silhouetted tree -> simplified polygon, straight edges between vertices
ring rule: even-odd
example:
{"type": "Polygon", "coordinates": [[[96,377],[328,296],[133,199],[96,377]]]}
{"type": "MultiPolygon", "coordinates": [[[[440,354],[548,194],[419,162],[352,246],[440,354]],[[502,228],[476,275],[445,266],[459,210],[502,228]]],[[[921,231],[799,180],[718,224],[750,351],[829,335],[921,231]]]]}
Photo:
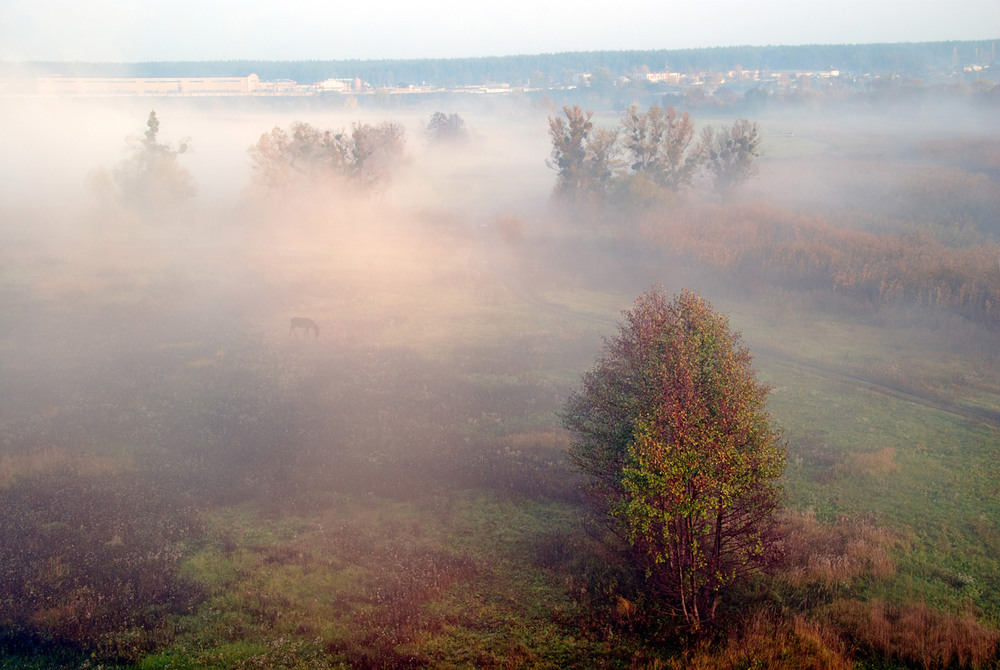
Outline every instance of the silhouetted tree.
{"type": "Polygon", "coordinates": [[[567,119],[549,117],[549,132],[553,145],[551,157],[545,164],[557,171],[557,182],[554,190],[557,195],[571,199],[582,196],[603,194],[620,168],[618,156],[620,149],[616,130],[596,128],[591,120],[593,112],[583,112],[579,106],[563,107],[567,119]]]}
{"type": "Polygon", "coordinates": [[[633,105],[622,120],[622,133],[624,147],[630,158],[630,169],[635,173],[647,176],[660,186],[675,191],[690,184],[700,161],[699,153],[688,151],[694,136],[694,126],[687,112],[680,114],[671,105],[665,109],[652,105],[647,112],[639,115],[637,106],[633,105]]]}
{"type": "Polygon", "coordinates": [[[394,122],[382,122],[377,125],[355,123],[351,135],[352,144],[351,161],[349,167],[352,179],[368,188],[373,188],[387,183],[392,166],[401,157],[405,144],[405,128],[394,122]]]}
{"type": "Polygon", "coordinates": [[[584,112],[579,106],[563,107],[565,117],[549,118],[549,134],[552,140],[552,154],[545,164],[558,172],[554,194],[569,199],[586,198],[589,202],[612,194],[619,205],[627,207],[661,206],[674,202],[680,192],[691,185],[700,168],[706,169],[714,189],[724,197],[757,172],[755,160],[759,155],[760,135],[755,122],[740,120],[717,131],[710,127],[704,129],[700,142],[693,148],[694,124],[687,112],[680,113],[673,107],[651,106],[648,111],[640,114],[637,106],[632,105],[616,129],[595,128],[590,111],[584,112]]]}
{"type": "Polygon", "coordinates": [[[594,367],[567,401],[563,412],[564,425],[576,434],[569,453],[577,468],[589,476],[591,499],[630,548],[630,554],[647,575],[650,592],[667,613],[678,618],[688,630],[697,631],[714,619],[721,590],[761,566],[769,554],[768,536],[780,497],[775,482],[784,468],[784,448],[764,408],[769,388],[757,381],[751,366],[751,356],[724,315],[714,312],[708,302],[687,290],[670,301],[656,289],[641,296],[626,314],[617,337],[607,342],[594,367]]]}
{"type": "Polygon", "coordinates": [[[468,131],[464,120],[457,112],[447,115],[441,112],[434,112],[427,126],[426,131],[431,142],[438,143],[460,143],[468,140],[468,131]]]}
{"type": "Polygon", "coordinates": [[[551,160],[546,162],[549,167],[557,171],[557,182],[555,188],[555,194],[563,196],[572,196],[587,189],[585,169],[587,146],[593,127],[592,119],[593,111],[585,112],[578,106],[562,108],[567,119],[549,117],[549,133],[553,144],[551,160]]]}
{"type": "Polygon", "coordinates": [[[621,168],[619,133],[617,129],[598,128],[593,130],[586,148],[586,153],[584,163],[584,181],[587,188],[590,192],[603,194],[607,192],[611,184],[618,174],[621,168]]]}
{"type": "Polygon", "coordinates": [[[178,204],[196,195],[196,188],[190,173],[178,163],[177,157],[187,151],[188,145],[183,141],[175,150],[171,145],[158,142],[160,123],[155,111],[151,111],[147,120],[147,128],[142,139],[129,139],[131,155],[114,168],[112,176],[122,199],[127,204],[139,207],[162,208],[178,204]]]}
{"type": "Polygon", "coordinates": [[[755,175],[758,169],[755,160],[758,156],[761,139],[757,123],[745,119],[741,119],[728,126],[722,126],[717,132],[710,126],[704,127],[698,150],[703,154],[715,190],[724,198],[729,196],[734,189],[755,175]]]}
{"type": "Polygon", "coordinates": [[[259,185],[268,189],[281,189],[297,181],[313,181],[333,178],[348,179],[369,188],[383,184],[387,180],[392,166],[402,153],[405,145],[405,130],[395,122],[385,122],[375,125],[356,123],[350,132],[321,130],[301,121],[292,125],[289,132],[277,127],[266,133],[248,150],[254,181],[259,185]]]}
{"type": "Polygon", "coordinates": [[[277,127],[266,133],[249,150],[254,178],[261,186],[281,189],[295,179],[304,177],[312,179],[343,173],[351,160],[351,140],[344,132],[322,131],[306,123],[298,122],[292,125],[289,132],[277,127]]]}

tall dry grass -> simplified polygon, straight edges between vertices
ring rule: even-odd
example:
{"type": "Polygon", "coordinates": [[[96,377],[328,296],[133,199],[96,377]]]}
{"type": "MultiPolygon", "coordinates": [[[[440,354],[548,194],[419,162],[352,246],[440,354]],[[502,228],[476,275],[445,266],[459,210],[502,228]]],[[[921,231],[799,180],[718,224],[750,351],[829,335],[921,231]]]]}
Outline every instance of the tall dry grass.
{"type": "Polygon", "coordinates": [[[956,615],[933,609],[923,603],[893,604],[877,599],[865,602],[854,599],[838,599],[829,608],[828,615],[832,624],[842,631],[842,635],[862,654],[880,657],[927,670],[935,668],[996,668],[1000,662],[1000,633],[982,624],[970,613],[956,615]]]}
{"type": "Polygon", "coordinates": [[[802,616],[786,618],[765,610],[751,612],[720,647],[705,646],[672,659],[660,667],[676,670],[726,670],[780,668],[787,670],[849,670],[854,667],[847,649],[835,631],[826,626],[808,621],[802,616]]]}
{"type": "Polygon", "coordinates": [[[787,509],[779,523],[782,563],[778,578],[796,588],[815,587],[828,592],[832,592],[860,578],[882,579],[894,575],[896,566],[891,553],[904,544],[904,540],[888,529],[876,527],[869,519],[844,518],[831,525],[824,525],[817,519],[813,510],[799,511],[787,509]]]}
{"type": "Polygon", "coordinates": [[[693,205],[646,217],[639,225],[638,238],[662,249],[667,255],[711,269],[730,273],[731,279],[746,287],[779,286],[851,297],[858,306],[910,305],[945,308],[989,329],[1000,329],[1000,288],[994,280],[999,246],[987,240],[960,247],[948,246],[928,232],[872,232],[852,228],[842,216],[806,216],[772,204],[754,203],[734,205],[693,205]]]}
{"type": "Polygon", "coordinates": [[[853,477],[879,478],[885,475],[897,473],[901,470],[901,466],[895,461],[896,451],[894,447],[887,447],[875,452],[851,452],[846,455],[843,462],[837,464],[834,470],[834,474],[853,477]]]}
{"type": "Polygon", "coordinates": [[[17,478],[46,473],[61,472],[71,472],[80,476],[116,475],[133,469],[135,464],[134,453],[118,454],[111,456],[101,455],[54,446],[42,446],[22,452],[9,452],[0,454],[0,488],[4,488],[12,484],[17,478]]]}

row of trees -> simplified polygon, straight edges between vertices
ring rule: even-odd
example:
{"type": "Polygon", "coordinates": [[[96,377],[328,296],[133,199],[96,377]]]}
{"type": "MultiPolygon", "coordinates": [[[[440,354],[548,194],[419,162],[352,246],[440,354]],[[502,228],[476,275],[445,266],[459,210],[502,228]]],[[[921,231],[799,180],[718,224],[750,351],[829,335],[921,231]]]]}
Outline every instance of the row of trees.
{"type": "MultiPolygon", "coordinates": [[[[118,63],[55,62],[30,64],[40,74],[95,77],[173,77],[244,76],[255,72],[263,80],[291,79],[304,84],[334,78],[359,78],[378,86],[427,81],[439,86],[480,84],[484,82],[527,82],[537,86],[542,76],[552,83],[571,84],[573,75],[604,68],[615,74],[630,74],[646,66],[678,72],[725,72],[738,68],[780,71],[810,71],[836,69],[850,73],[889,72],[934,80],[949,77],[958,64],[976,63],[995,64],[994,39],[900,43],[780,45],[671,49],[568,52],[467,58],[267,61],[263,60],[118,63]]],[[[0,63],[0,72],[17,72],[23,63],[0,63]]]]}
{"type": "Polygon", "coordinates": [[[671,197],[692,186],[699,173],[703,171],[716,193],[725,198],[737,187],[755,174],[761,139],[757,123],[743,119],[716,129],[709,125],[703,128],[696,143],[694,124],[688,112],[654,106],[642,113],[633,104],[616,128],[598,128],[592,120],[593,112],[585,112],[578,106],[564,107],[565,117],[549,118],[549,134],[552,140],[552,155],[547,164],[557,172],[556,194],[570,199],[585,198],[589,199],[617,195],[640,202],[671,197]]]}
{"type": "MultiPolygon", "coordinates": [[[[266,191],[278,191],[297,183],[305,184],[307,188],[327,179],[344,181],[364,190],[378,189],[387,183],[392,169],[399,161],[405,149],[405,128],[392,120],[376,124],[356,123],[349,129],[320,129],[303,122],[295,122],[287,130],[277,126],[262,135],[248,150],[254,185],[266,191]]],[[[198,192],[193,177],[178,158],[188,152],[189,142],[183,139],[178,146],[159,140],[160,122],[155,111],[150,111],[143,136],[128,137],[126,157],[111,170],[97,169],[90,175],[91,187],[100,195],[135,209],[151,213],[169,213],[191,199],[198,192]]],[[[426,137],[432,145],[464,144],[471,136],[464,120],[458,113],[434,112],[425,128],[426,137]]]]}
{"type": "MultiPolygon", "coordinates": [[[[549,166],[557,171],[556,194],[570,199],[615,196],[625,202],[642,204],[671,197],[691,186],[698,175],[704,171],[716,191],[724,197],[755,173],[760,140],[757,124],[743,119],[717,129],[707,125],[696,144],[694,125],[688,113],[654,106],[642,114],[634,105],[615,129],[595,127],[591,114],[576,106],[564,108],[566,118],[549,118],[549,132],[554,146],[549,166]]],[[[295,122],[287,130],[276,126],[248,149],[254,182],[267,190],[281,190],[296,181],[337,177],[369,190],[386,184],[392,167],[401,157],[405,144],[405,129],[395,122],[385,121],[377,124],[355,123],[350,130],[319,129],[305,122],[295,122]]],[[[144,137],[130,140],[131,155],[111,173],[123,202],[159,208],[185,201],[196,193],[194,181],[176,159],[188,149],[185,141],[177,147],[158,141],[159,120],[152,110],[144,137]]],[[[431,143],[462,143],[470,136],[461,115],[436,112],[425,129],[431,143]]]]}
{"type": "MultiPolygon", "coordinates": [[[[255,184],[267,190],[280,190],[299,180],[311,182],[328,178],[339,178],[369,190],[386,184],[391,168],[401,158],[405,145],[405,129],[395,122],[387,121],[376,124],[356,123],[349,130],[323,130],[303,122],[295,122],[287,130],[277,127],[263,134],[248,151],[255,184]]],[[[158,139],[160,123],[155,111],[150,111],[143,137],[131,137],[128,141],[128,156],[108,174],[102,171],[103,188],[114,188],[125,205],[154,209],[168,209],[193,197],[197,191],[193,178],[177,159],[188,150],[188,142],[182,141],[177,148],[158,139]]],[[[469,132],[461,115],[434,112],[425,129],[428,140],[434,144],[460,144],[469,140],[469,132]]]]}

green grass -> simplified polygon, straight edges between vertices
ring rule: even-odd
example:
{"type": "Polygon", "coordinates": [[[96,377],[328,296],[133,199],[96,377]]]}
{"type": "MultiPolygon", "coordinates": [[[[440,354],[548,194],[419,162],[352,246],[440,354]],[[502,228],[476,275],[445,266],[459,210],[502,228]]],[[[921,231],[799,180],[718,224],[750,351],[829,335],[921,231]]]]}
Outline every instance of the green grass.
{"type": "MultiPolygon", "coordinates": [[[[209,516],[207,546],[184,561],[183,573],[210,589],[211,595],[197,612],[181,623],[182,633],[171,648],[144,661],[143,667],[184,667],[192,659],[209,667],[240,667],[257,659],[276,659],[284,640],[309,643],[291,656],[307,654],[316,647],[327,650],[324,662],[354,664],[377,657],[385,661],[418,658],[432,665],[504,665],[519,660],[540,667],[564,667],[608,653],[602,643],[588,638],[566,623],[578,615],[578,606],[564,588],[565,573],[539,563],[538,546],[552,547],[578,533],[579,510],[567,504],[509,498],[471,491],[452,493],[447,511],[431,512],[424,505],[383,500],[346,500],[316,516],[273,519],[255,517],[251,508],[221,509],[209,516]]],[[[303,656],[295,667],[312,667],[303,656]]]]}
{"type": "Polygon", "coordinates": [[[785,344],[783,350],[795,356],[793,363],[769,353],[756,359],[762,378],[774,386],[769,407],[789,441],[789,462],[784,482],[789,506],[802,509],[811,508],[828,520],[844,515],[874,516],[878,522],[909,537],[912,549],[901,555],[898,579],[885,586],[886,591],[910,598],[923,597],[936,606],[955,611],[968,607],[984,612],[991,621],[1000,623],[1000,599],[997,595],[996,558],[1000,553],[1000,492],[997,475],[1000,446],[997,427],[932,405],[935,400],[958,402],[977,389],[971,384],[956,381],[951,398],[945,385],[933,382],[954,376],[953,369],[974,368],[977,354],[921,350],[921,341],[905,331],[858,326],[845,322],[838,328],[818,328],[808,346],[785,344]],[[825,373],[822,368],[862,376],[848,361],[844,351],[873,360],[885,360],[888,351],[893,351],[898,381],[930,397],[930,405],[902,398],[878,385],[886,380],[871,376],[873,385],[825,373]],[[802,368],[802,361],[821,363],[820,369],[802,368]]]}

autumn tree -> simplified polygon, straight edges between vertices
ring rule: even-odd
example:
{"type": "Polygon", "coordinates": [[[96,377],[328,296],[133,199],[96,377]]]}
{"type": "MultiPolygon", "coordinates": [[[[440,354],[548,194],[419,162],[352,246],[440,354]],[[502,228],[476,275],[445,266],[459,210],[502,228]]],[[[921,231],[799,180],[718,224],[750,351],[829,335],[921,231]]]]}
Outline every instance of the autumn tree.
{"type": "Polygon", "coordinates": [[[143,138],[130,138],[128,142],[128,156],[113,169],[112,178],[119,191],[122,201],[129,206],[160,209],[180,204],[196,194],[196,186],[190,174],[178,161],[178,157],[188,151],[188,144],[182,141],[176,149],[171,144],[160,142],[159,137],[160,122],[154,110],[149,113],[143,138]]]}
{"type": "Polygon", "coordinates": [[[733,190],[755,175],[758,169],[755,161],[759,156],[761,138],[757,123],[741,118],[730,125],[723,126],[717,131],[710,126],[704,127],[699,145],[699,152],[703,155],[714,189],[724,198],[729,196],[733,190]]]}
{"type": "Polygon", "coordinates": [[[352,126],[350,163],[348,167],[352,180],[366,188],[376,188],[387,183],[391,170],[403,154],[405,143],[405,129],[395,122],[387,121],[376,125],[356,123],[352,126]]]}
{"type": "Polygon", "coordinates": [[[714,620],[722,590],[765,564],[770,545],[767,541],[780,497],[775,481],[784,470],[784,444],[764,408],[769,388],[757,381],[739,332],[730,331],[727,317],[714,311],[707,301],[688,290],[670,300],[657,289],[642,295],[628,311],[616,337],[607,341],[594,367],[568,399],[563,410],[564,425],[575,434],[569,455],[578,469],[588,476],[589,496],[647,577],[650,595],[688,631],[701,631],[714,620]]]}
{"type": "Polygon", "coordinates": [[[279,127],[261,135],[257,143],[248,149],[254,182],[267,189],[280,190],[294,183],[312,183],[329,179],[349,180],[369,189],[387,182],[392,167],[402,154],[405,143],[405,129],[393,122],[385,122],[375,125],[357,123],[349,130],[320,130],[307,123],[297,122],[287,131],[279,127]]]}
{"type": "Polygon", "coordinates": [[[315,179],[342,173],[351,160],[351,139],[342,131],[338,132],[318,129],[307,123],[295,122],[287,131],[278,127],[261,135],[257,143],[249,148],[249,152],[254,179],[259,185],[279,190],[298,178],[315,179]]]}

